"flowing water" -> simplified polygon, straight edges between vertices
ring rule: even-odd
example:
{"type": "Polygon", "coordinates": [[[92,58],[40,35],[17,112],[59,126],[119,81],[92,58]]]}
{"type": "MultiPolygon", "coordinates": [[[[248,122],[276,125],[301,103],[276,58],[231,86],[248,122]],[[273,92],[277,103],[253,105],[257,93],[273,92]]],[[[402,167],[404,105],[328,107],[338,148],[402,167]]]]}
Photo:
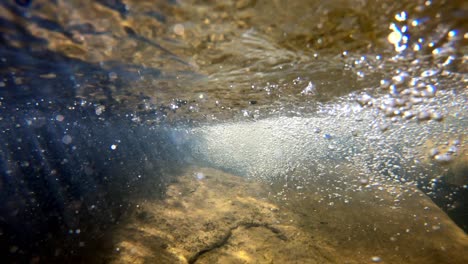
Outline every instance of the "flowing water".
{"type": "Polygon", "coordinates": [[[0,5],[0,255],[9,263],[379,263],[468,263],[468,171],[467,164],[468,4],[464,1],[392,1],[338,0],[326,1],[242,0],[238,1],[154,0],[101,0],[89,1],[59,0],[1,1],[0,5]]]}

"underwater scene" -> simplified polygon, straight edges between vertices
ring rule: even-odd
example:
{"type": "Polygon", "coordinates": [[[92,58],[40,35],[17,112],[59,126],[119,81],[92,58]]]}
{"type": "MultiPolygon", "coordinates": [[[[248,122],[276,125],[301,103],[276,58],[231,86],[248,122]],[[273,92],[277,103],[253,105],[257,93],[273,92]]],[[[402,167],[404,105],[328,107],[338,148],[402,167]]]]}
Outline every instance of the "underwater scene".
{"type": "Polygon", "coordinates": [[[433,263],[468,264],[468,2],[461,0],[236,0],[1,0],[0,5],[0,263],[198,263],[306,263],[433,263]]]}

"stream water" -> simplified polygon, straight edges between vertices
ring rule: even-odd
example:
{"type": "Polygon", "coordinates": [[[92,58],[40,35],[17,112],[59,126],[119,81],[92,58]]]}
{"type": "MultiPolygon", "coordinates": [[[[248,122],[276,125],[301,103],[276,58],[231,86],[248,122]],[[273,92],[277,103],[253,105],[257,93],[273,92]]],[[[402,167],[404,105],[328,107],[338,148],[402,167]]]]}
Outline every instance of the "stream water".
{"type": "MultiPolygon", "coordinates": [[[[82,262],[87,261],[106,262],[117,253],[112,249],[98,259],[92,244],[107,243],[109,231],[129,223],[139,201],[168,199],[171,188],[179,188],[179,177],[193,166],[215,168],[264,186],[264,198],[284,208],[287,216],[301,223],[302,232],[310,232],[327,241],[329,257],[324,259],[275,257],[226,259],[210,255],[206,263],[324,263],[361,262],[410,263],[424,261],[439,263],[464,263],[468,246],[467,109],[468,81],[468,4],[464,1],[389,1],[341,0],[323,1],[245,0],[235,1],[157,0],[147,1],[125,0],[41,0],[29,1],[9,0],[0,2],[0,217],[0,255],[12,263],[82,262]],[[348,221],[335,222],[317,232],[312,226],[317,222],[323,223],[348,217],[348,221]],[[395,247],[396,237],[410,230],[419,230],[395,247]],[[429,256],[433,246],[423,242],[425,233],[437,244],[434,255],[429,256]],[[412,228],[403,225],[411,212],[415,214],[412,228]],[[371,228],[385,230],[373,239],[371,228]],[[329,252],[342,248],[344,253],[338,257],[329,252]],[[429,212],[424,223],[415,216],[429,212]],[[409,246],[416,243],[424,244],[421,248],[409,246]],[[388,237],[390,245],[380,242],[388,237]]],[[[224,246],[189,249],[178,240],[160,251],[175,253],[160,263],[174,263],[176,254],[181,262],[193,263],[207,252],[224,246]]],[[[238,228],[266,227],[291,239],[288,232],[274,226],[270,216],[264,216],[266,223],[230,226],[227,242],[238,228]]],[[[237,196],[221,188],[227,196],[211,195],[220,201],[237,196]]],[[[164,210],[147,205],[149,212],[165,216],[164,210]]],[[[193,204],[183,196],[181,204],[193,204]]],[[[138,262],[122,258],[119,263],[138,262]]]]}

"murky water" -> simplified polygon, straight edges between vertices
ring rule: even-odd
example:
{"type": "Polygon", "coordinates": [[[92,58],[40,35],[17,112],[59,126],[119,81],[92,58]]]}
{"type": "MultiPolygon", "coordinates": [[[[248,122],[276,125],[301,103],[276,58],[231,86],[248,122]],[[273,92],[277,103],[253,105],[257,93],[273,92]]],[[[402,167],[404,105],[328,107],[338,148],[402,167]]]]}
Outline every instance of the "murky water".
{"type": "Polygon", "coordinates": [[[466,1],[274,1],[252,0],[230,1],[133,1],[107,0],[84,1],[8,1],[0,3],[0,199],[0,255],[13,263],[89,262],[148,263],[461,263],[467,262],[468,196],[467,160],[468,8],[466,1]],[[283,252],[275,251],[275,244],[282,244],[283,252]]]}

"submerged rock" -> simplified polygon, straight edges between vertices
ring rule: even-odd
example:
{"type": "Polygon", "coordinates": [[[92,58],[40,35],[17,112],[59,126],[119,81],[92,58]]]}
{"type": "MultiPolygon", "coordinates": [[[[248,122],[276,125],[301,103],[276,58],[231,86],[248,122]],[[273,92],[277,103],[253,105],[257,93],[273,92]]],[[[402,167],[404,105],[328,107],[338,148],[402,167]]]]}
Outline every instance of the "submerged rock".
{"type": "Polygon", "coordinates": [[[179,177],[177,182],[169,186],[164,199],[146,199],[138,202],[138,207],[133,214],[129,215],[102,240],[104,251],[98,250],[98,258],[110,263],[239,263],[367,263],[378,256],[382,263],[465,263],[468,259],[465,253],[468,248],[468,237],[429,198],[413,187],[381,185],[349,192],[351,203],[336,201],[331,205],[320,200],[328,193],[304,195],[292,189],[283,193],[283,199],[278,199],[275,188],[262,183],[209,168],[192,167],[179,177]],[[196,174],[202,172],[205,176],[203,181],[196,180],[196,174]]]}

